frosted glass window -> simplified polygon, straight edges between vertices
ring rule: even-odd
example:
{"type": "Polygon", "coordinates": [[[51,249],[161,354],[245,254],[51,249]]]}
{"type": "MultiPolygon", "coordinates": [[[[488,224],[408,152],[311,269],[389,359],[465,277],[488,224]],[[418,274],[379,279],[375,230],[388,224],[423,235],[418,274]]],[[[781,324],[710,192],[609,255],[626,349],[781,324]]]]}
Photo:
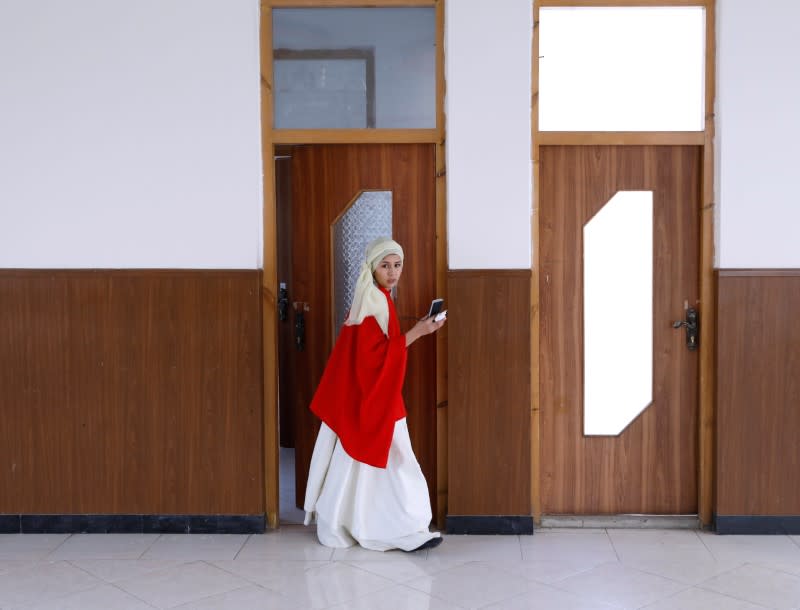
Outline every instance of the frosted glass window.
{"type": "Polygon", "coordinates": [[[586,7],[558,8],[540,8],[539,41],[539,127],[541,131],[702,131],[704,127],[705,11],[704,7],[586,7]]]}
{"type": "Polygon", "coordinates": [[[618,435],[652,402],[653,334],[653,197],[651,191],[620,191],[613,196],[583,228],[584,300],[584,435],[618,435]]]}
{"type": "Polygon", "coordinates": [[[378,237],[390,237],[392,233],[392,191],[364,191],[358,195],[348,208],[334,221],[332,229],[332,243],[334,267],[333,273],[334,281],[334,338],[338,336],[339,332],[351,305],[356,281],[360,272],[367,244],[378,237]]]}
{"type": "Polygon", "coordinates": [[[436,128],[436,17],[434,7],[391,7],[383,8],[273,8],[274,98],[274,124],[276,128],[436,128]]]}

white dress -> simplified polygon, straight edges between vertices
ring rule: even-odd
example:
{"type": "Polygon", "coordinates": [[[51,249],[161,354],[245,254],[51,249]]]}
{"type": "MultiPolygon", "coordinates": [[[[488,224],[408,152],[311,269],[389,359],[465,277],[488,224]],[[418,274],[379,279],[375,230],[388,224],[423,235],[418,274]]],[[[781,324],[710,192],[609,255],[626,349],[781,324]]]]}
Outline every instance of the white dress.
{"type": "Polygon", "coordinates": [[[411,447],[406,418],[396,421],[386,469],[377,468],[352,459],[343,449],[336,434],[323,422],[319,431],[311,461],[304,505],[306,526],[316,517],[318,539],[325,546],[340,548],[352,546],[357,543],[365,548],[380,551],[395,549],[411,551],[440,534],[428,530],[432,517],[427,484],[411,447]]]}

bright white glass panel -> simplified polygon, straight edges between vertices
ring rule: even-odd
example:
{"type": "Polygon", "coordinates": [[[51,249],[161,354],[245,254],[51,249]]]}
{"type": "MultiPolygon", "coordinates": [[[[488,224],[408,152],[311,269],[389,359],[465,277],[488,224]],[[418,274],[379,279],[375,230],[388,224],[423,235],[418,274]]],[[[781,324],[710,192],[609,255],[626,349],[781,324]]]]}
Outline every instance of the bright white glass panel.
{"type": "Polygon", "coordinates": [[[371,69],[347,59],[327,59],[305,60],[302,65],[286,59],[275,61],[275,128],[336,128],[367,127],[364,121],[364,105],[374,109],[374,123],[367,126],[381,128],[434,128],[436,124],[436,18],[434,7],[381,7],[347,8],[273,8],[273,48],[291,51],[334,53],[338,51],[359,50],[371,56],[375,62],[371,69]],[[337,70],[332,67],[341,61],[344,65],[337,70]]]}
{"type": "Polygon", "coordinates": [[[544,131],[702,131],[704,127],[705,11],[702,7],[586,7],[558,8],[540,8],[539,41],[539,128],[544,131]]]}
{"type": "Polygon", "coordinates": [[[615,194],[583,228],[584,267],[584,435],[619,435],[652,401],[652,353],[653,215],[653,199],[651,191],[623,191],[615,194]]]}

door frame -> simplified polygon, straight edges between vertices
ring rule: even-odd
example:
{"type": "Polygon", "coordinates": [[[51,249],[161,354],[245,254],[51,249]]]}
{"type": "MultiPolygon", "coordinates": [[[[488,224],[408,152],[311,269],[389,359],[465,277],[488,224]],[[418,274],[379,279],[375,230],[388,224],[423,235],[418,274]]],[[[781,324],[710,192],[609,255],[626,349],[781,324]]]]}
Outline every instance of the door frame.
{"type": "Polygon", "coordinates": [[[531,230],[533,261],[531,279],[531,394],[531,504],[535,523],[541,523],[540,398],[539,339],[540,325],[539,264],[540,258],[539,243],[540,180],[539,173],[540,147],[548,145],[697,145],[702,147],[700,215],[700,235],[699,288],[701,321],[698,392],[698,517],[703,526],[710,525],[713,517],[715,404],[716,298],[714,287],[714,151],[713,144],[715,124],[714,108],[716,93],[715,69],[716,65],[716,0],[533,0],[532,72],[531,77],[532,96],[531,113],[533,176],[533,209],[531,230]],[[539,130],[538,114],[539,84],[539,8],[544,7],[589,7],[594,6],[611,7],[698,6],[706,9],[705,50],[705,119],[703,131],[681,132],[546,132],[539,130]]]}
{"type": "MultiPolygon", "coordinates": [[[[279,454],[278,393],[277,228],[274,151],[276,145],[303,144],[429,143],[435,145],[436,241],[436,294],[446,299],[446,280],[447,262],[444,94],[444,0],[372,0],[368,2],[353,0],[260,0],[260,66],[262,166],[263,180],[263,264],[261,295],[262,304],[264,509],[268,528],[279,528],[279,454]],[[436,15],[436,126],[431,129],[275,129],[273,125],[273,77],[272,8],[309,8],[313,7],[433,7],[436,15]]],[[[436,483],[438,506],[435,522],[443,528],[447,501],[447,332],[436,333],[437,477],[436,483]]]]}

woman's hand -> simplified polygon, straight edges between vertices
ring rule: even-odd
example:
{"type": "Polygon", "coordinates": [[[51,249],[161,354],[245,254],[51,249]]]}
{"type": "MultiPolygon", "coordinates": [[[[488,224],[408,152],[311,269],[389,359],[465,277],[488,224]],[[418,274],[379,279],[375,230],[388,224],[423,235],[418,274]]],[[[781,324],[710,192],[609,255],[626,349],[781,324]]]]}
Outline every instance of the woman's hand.
{"type": "Polygon", "coordinates": [[[440,329],[446,322],[446,317],[437,322],[433,317],[427,317],[417,322],[406,334],[406,346],[408,346],[422,336],[433,333],[440,329]]]}

